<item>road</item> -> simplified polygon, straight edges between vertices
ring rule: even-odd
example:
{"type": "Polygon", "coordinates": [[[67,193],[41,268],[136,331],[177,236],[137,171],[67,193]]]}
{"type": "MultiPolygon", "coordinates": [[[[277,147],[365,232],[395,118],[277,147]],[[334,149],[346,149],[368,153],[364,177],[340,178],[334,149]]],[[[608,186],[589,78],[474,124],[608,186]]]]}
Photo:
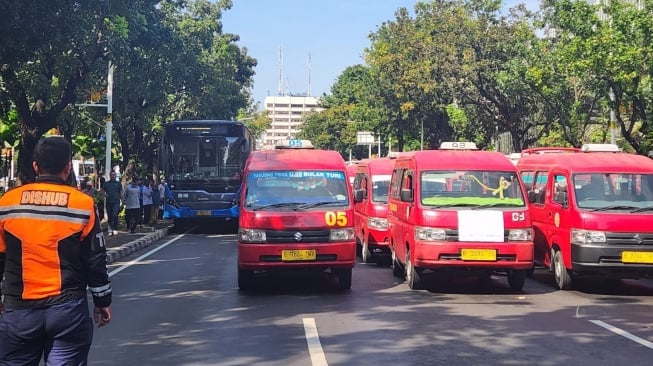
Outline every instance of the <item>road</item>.
{"type": "Polygon", "coordinates": [[[459,279],[446,286],[429,286],[429,290],[414,291],[393,276],[391,270],[371,264],[356,264],[351,291],[338,291],[336,280],[326,276],[304,274],[299,276],[280,275],[261,279],[255,292],[240,292],[237,287],[236,270],[237,247],[234,235],[191,232],[169,236],[153,245],[110,266],[110,273],[114,289],[113,322],[106,327],[96,330],[89,360],[91,365],[456,365],[650,365],[653,359],[653,280],[623,281],[617,285],[599,281],[582,281],[574,291],[556,291],[551,274],[540,268],[519,293],[509,289],[506,278],[494,277],[488,282],[475,278],[459,279]]]}

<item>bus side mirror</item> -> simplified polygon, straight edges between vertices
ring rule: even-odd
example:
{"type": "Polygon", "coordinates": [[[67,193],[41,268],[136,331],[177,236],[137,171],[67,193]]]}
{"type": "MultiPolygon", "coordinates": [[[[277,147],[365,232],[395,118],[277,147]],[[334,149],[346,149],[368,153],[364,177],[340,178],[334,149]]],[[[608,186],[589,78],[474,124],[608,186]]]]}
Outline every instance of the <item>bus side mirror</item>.
{"type": "Polygon", "coordinates": [[[406,202],[412,202],[413,200],[413,195],[411,190],[407,189],[402,189],[400,192],[400,197],[401,201],[406,202]]]}
{"type": "Polygon", "coordinates": [[[364,198],[365,194],[365,191],[360,189],[354,191],[354,201],[357,203],[362,202],[364,198]]]}

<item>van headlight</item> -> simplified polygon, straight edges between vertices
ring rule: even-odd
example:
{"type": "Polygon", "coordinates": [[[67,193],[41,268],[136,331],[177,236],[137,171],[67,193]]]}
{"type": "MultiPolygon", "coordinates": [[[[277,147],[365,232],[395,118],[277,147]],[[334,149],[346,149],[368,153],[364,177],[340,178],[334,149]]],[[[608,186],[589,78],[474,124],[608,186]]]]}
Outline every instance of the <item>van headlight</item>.
{"type": "Polygon", "coordinates": [[[343,228],[339,229],[331,229],[330,232],[330,241],[347,241],[354,240],[354,229],[352,228],[343,228]]]}
{"type": "Polygon", "coordinates": [[[420,227],[415,227],[415,240],[426,241],[442,241],[446,240],[447,235],[445,229],[440,228],[420,227]]]}
{"type": "Polygon", "coordinates": [[[253,229],[246,229],[240,228],[239,230],[238,237],[240,242],[253,243],[264,243],[267,239],[265,230],[253,229]]]}
{"type": "Polygon", "coordinates": [[[387,218],[369,217],[368,220],[368,227],[381,230],[386,230],[388,227],[388,223],[387,218]]]}
{"type": "Polygon", "coordinates": [[[529,228],[524,228],[526,229],[510,229],[508,233],[508,241],[532,241],[533,239],[533,230],[529,228]]]}
{"type": "Polygon", "coordinates": [[[603,243],[607,243],[605,232],[597,231],[592,231],[577,229],[571,229],[571,244],[584,244],[603,243]]]}

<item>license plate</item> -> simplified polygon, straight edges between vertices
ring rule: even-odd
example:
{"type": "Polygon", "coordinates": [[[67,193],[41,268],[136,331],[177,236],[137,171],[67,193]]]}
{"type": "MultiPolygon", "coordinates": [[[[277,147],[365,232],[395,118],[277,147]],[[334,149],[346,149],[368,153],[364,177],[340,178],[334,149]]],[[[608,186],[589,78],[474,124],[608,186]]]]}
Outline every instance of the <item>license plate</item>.
{"type": "Polygon", "coordinates": [[[209,216],[211,215],[211,211],[209,210],[205,210],[203,211],[196,211],[196,216],[209,216]]]}
{"type": "Polygon", "coordinates": [[[316,250],[312,249],[313,250],[282,250],[282,261],[293,261],[312,260],[316,260],[316,250]]]}
{"type": "Polygon", "coordinates": [[[496,261],[496,250],[488,249],[461,249],[461,256],[462,260],[479,261],[496,261]]]}
{"type": "Polygon", "coordinates": [[[622,263],[642,263],[653,264],[653,252],[641,252],[624,251],[622,254],[622,263]]]}

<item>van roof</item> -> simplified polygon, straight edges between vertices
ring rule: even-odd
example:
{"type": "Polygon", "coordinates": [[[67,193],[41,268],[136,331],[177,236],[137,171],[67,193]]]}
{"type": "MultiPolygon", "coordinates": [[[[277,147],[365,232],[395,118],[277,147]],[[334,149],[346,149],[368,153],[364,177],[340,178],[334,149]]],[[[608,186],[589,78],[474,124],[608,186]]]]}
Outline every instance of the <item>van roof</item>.
{"type": "Polygon", "coordinates": [[[338,169],[345,170],[345,162],[341,155],[337,151],[321,150],[282,149],[280,150],[265,150],[255,151],[250,154],[246,165],[246,169],[251,170],[289,170],[306,169],[331,170],[338,169]]]}
{"type": "Polygon", "coordinates": [[[543,167],[562,168],[575,172],[634,172],[649,173],[653,172],[653,160],[647,157],[641,155],[626,153],[573,153],[571,154],[539,154],[522,156],[516,164],[519,169],[543,167]]]}
{"type": "Polygon", "coordinates": [[[407,153],[402,153],[396,160],[396,164],[410,160],[414,160],[417,167],[421,169],[454,170],[475,170],[484,169],[514,171],[516,167],[502,153],[491,151],[465,150],[426,150],[407,153]]]}
{"type": "Polygon", "coordinates": [[[394,167],[395,163],[397,159],[393,158],[383,157],[384,158],[364,159],[357,165],[357,170],[361,170],[367,167],[376,173],[383,174],[390,174],[394,167]]]}

